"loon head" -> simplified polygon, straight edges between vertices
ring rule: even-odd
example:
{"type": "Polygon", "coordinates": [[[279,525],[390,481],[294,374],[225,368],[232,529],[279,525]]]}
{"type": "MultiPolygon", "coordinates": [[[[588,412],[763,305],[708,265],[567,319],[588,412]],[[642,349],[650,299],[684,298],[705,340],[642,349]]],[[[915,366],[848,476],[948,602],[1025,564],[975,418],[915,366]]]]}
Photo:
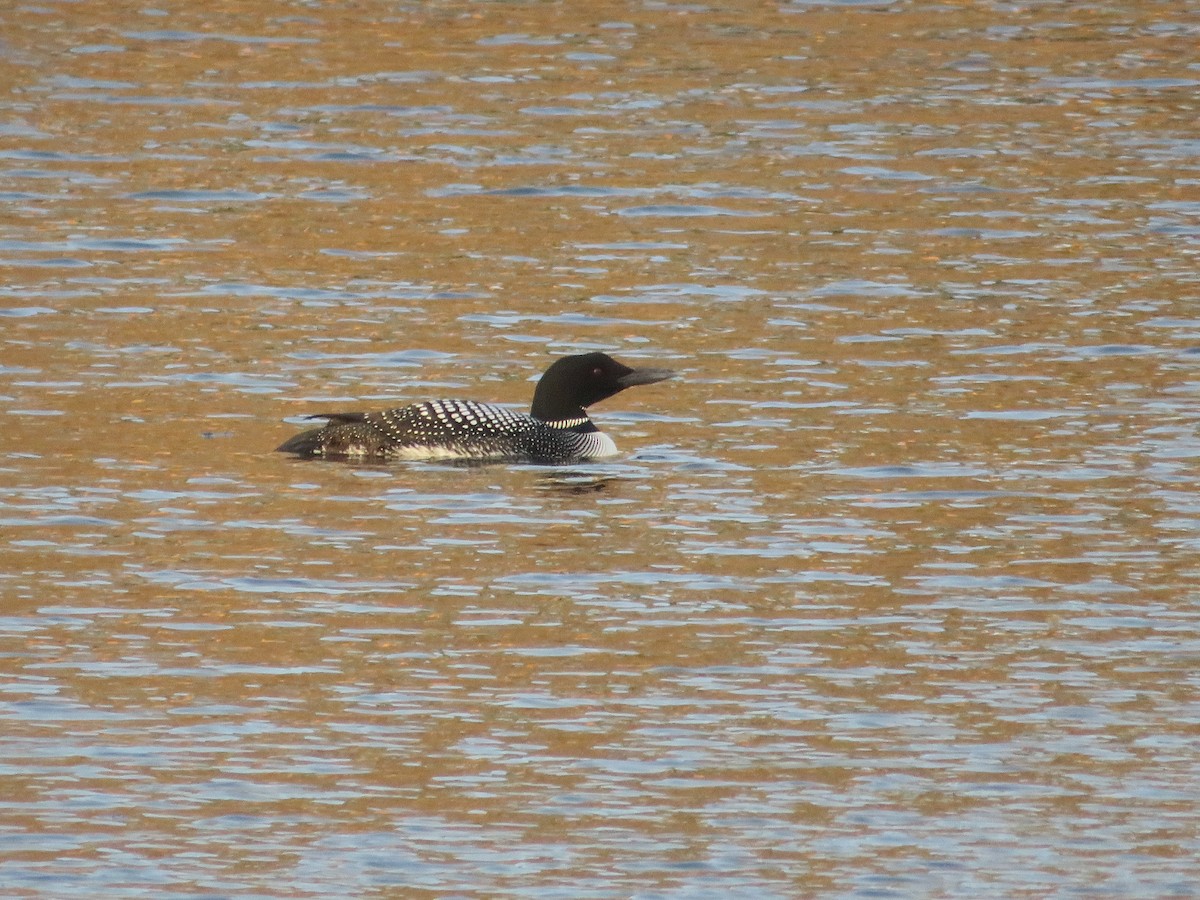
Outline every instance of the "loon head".
{"type": "Polygon", "coordinates": [[[629,387],[657,382],[673,377],[676,373],[666,368],[651,368],[633,369],[600,352],[561,357],[551,365],[542,376],[536,388],[531,409],[532,416],[545,422],[560,422],[586,417],[585,409],[591,405],[612,396],[629,387]]]}

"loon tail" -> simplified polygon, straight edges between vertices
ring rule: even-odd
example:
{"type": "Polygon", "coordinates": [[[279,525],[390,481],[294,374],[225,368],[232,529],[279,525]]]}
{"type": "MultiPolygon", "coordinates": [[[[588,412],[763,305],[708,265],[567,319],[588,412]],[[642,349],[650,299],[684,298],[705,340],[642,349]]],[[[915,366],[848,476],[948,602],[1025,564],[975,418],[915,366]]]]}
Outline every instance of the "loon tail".
{"type": "Polygon", "coordinates": [[[277,448],[276,452],[290,453],[305,457],[312,457],[319,453],[321,446],[321,442],[318,437],[323,430],[322,428],[314,428],[293,436],[277,448]]]}
{"type": "Polygon", "coordinates": [[[325,426],[308,430],[294,436],[277,448],[276,452],[292,453],[305,457],[323,455],[326,449],[331,427],[339,425],[350,425],[364,421],[366,414],[358,412],[350,413],[323,413],[306,416],[307,419],[323,419],[328,421],[325,426]]]}

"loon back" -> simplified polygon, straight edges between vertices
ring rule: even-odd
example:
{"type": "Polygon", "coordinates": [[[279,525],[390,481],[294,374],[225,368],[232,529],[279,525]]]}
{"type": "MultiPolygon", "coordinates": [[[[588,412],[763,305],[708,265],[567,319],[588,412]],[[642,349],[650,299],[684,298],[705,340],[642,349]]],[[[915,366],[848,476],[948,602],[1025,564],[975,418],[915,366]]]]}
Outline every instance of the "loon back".
{"type": "Polygon", "coordinates": [[[667,369],[632,369],[599,352],[562,358],[554,363],[540,379],[529,415],[499,406],[460,400],[434,400],[382,411],[321,414],[309,417],[328,419],[327,425],[297,434],[277,449],[305,457],[373,459],[461,459],[483,461],[524,461],[548,464],[562,464],[614,455],[617,451],[612,439],[598,431],[585,411],[586,407],[631,386],[656,382],[675,375],[667,369]]]}
{"type": "Polygon", "coordinates": [[[569,462],[611,455],[617,451],[612,441],[587,421],[591,431],[581,430],[586,426],[559,428],[500,406],[457,400],[437,400],[371,413],[338,413],[311,417],[329,419],[328,425],[298,434],[277,449],[308,457],[339,458],[458,459],[489,461],[569,462]]]}

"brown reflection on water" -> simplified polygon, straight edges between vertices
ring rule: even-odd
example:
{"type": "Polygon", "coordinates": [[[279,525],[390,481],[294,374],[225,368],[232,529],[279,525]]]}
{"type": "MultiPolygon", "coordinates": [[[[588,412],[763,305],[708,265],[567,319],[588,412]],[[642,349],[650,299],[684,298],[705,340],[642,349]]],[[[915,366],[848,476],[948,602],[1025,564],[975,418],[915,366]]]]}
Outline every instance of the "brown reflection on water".
{"type": "Polygon", "coordinates": [[[600,4],[60,5],[4,13],[0,104],[0,693],[4,894],[161,896],[164,891],[230,895],[643,896],[1190,894],[1197,879],[1196,622],[1196,214],[1194,24],[1177,4],[863,4],[848,1],[763,7],[600,4]],[[594,410],[627,455],[612,463],[568,469],[307,464],[270,453],[306,413],[452,395],[526,406],[536,377],[554,356],[587,348],[684,371],[684,379],[627,392],[594,410]]]}

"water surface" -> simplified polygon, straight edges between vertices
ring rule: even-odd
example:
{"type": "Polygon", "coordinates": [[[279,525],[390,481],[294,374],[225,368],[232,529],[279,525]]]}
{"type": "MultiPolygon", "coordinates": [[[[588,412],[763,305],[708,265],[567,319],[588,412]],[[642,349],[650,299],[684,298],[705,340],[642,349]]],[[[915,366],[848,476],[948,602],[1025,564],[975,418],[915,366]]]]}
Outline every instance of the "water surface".
{"type": "Polygon", "coordinates": [[[772,5],[567,4],[49,5],[4,12],[0,138],[0,766],[0,888],[14,896],[444,897],[1193,896],[1200,881],[1197,548],[1198,291],[1197,24],[1180,3],[802,2],[772,5]],[[272,454],[307,413],[460,396],[523,407],[550,359],[594,348],[686,377],[622,394],[593,411],[624,452],[616,461],[572,468],[333,465],[272,454]]]}

